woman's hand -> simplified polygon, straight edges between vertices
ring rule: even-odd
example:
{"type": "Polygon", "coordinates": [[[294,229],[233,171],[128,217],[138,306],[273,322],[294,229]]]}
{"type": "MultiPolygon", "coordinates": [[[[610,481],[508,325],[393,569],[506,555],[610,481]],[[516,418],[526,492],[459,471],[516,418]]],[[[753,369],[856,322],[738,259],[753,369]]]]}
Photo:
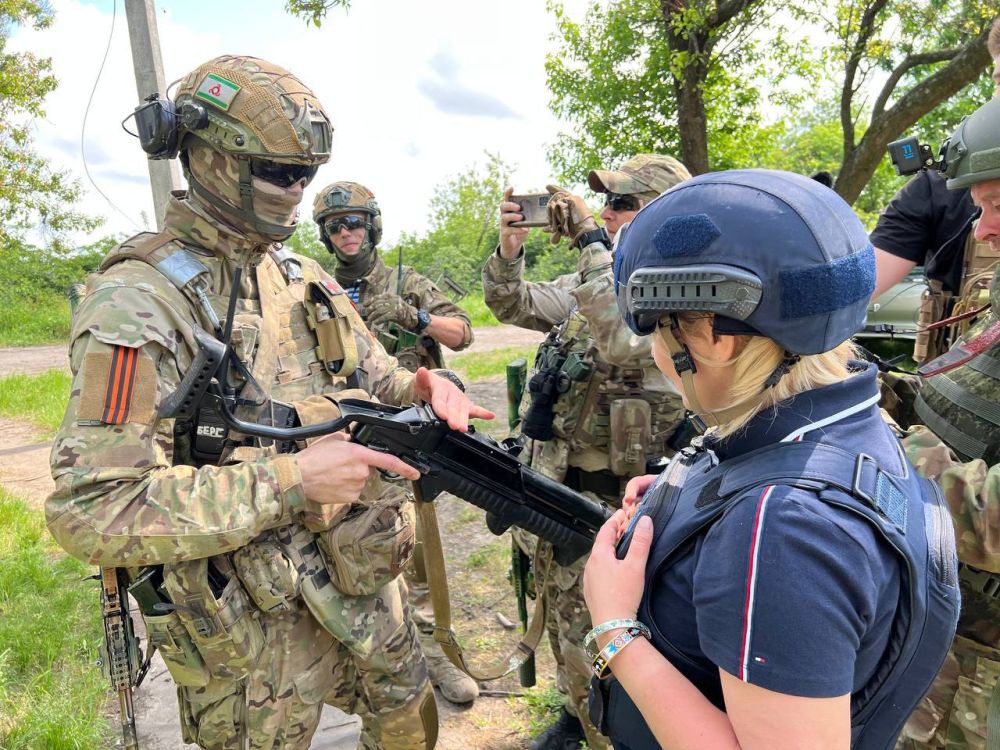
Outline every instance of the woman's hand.
{"type": "Polygon", "coordinates": [[[617,559],[615,549],[617,539],[629,524],[624,511],[619,510],[603,525],[597,535],[584,572],[584,595],[594,625],[613,619],[635,618],[644,588],[646,564],[653,535],[652,520],[647,516],[642,516],[636,524],[626,557],[622,560],[617,559]]]}
{"type": "Polygon", "coordinates": [[[643,475],[634,477],[628,481],[622,501],[622,510],[625,512],[627,521],[631,519],[635,513],[646,491],[655,481],[658,475],[651,474],[649,475],[643,475]]]}

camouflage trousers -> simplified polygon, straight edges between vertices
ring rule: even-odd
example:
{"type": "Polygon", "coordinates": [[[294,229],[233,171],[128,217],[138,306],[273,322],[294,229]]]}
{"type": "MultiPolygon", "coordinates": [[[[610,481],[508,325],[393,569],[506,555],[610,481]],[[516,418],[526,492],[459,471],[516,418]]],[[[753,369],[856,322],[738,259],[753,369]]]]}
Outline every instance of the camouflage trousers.
{"type": "Polygon", "coordinates": [[[382,646],[363,658],[352,652],[320,625],[300,599],[293,600],[291,611],[278,614],[259,614],[266,640],[260,655],[246,677],[239,681],[211,679],[205,687],[177,687],[183,739],[208,750],[304,750],[309,747],[325,702],[363,719],[361,747],[389,750],[429,750],[436,743],[437,721],[436,708],[415,628],[407,613],[405,594],[398,580],[385,587],[376,627],[384,629],[382,646]]]}
{"type": "MultiPolygon", "coordinates": [[[[589,554],[568,566],[563,566],[553,561],[545,585],[548,608],[546,626],[549,642],[556,664],[556,687],[566,698],[565,709],[570,715],[578,718],[584,730],[589,748],[593,750],[608,750],[610,741],[589,721],[588,700],[592,674],[592,660],[584,649],[583,640],[593,626],[583,593],[583,573],[589,554]]],[[[521,530],[513,529],[514,537],[521,548],[530,555],[535,555],[536,537],[521,530]]]]}
{"type": "Polygon", "coordinates": [[[897,750],[985,750],[988,708],[1000,675],[1000,600],[990,594],[990,573],[1000,572],[1000,465],[988,466],[981,459],[962,463],[937,436],[925,427],[919,425],[909,429],[902,443],[907,455],[920,474],[939,482],[953,519],[959,559],[965,566],[960,573],[962,604],[956,639],[937,679],[906,724],[897,745],[897,750]]]}

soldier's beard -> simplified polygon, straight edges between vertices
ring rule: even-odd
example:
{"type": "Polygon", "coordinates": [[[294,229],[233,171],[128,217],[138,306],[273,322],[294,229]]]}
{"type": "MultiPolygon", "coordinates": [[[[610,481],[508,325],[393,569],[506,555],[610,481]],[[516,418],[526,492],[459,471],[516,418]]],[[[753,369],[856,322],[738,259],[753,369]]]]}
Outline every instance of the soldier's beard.
{"type": "Polygon", "coordinates": [[[294,233],[297,224],[298,208],[303,196],[301,187],[284,188],[255,177],[251,177],[253,192],[253,217],[244,216],[239,187],[239,162],[237,158],[214,150],[196,141],[187,150],[187,165],[191,176],[199,185],[233,210],[227,210],[205,200],[194,191],[190,196],[209,213],[252,242],[269,243],[286,239],[294,233]],[[272,225],[265,230],[260,223],[272,225]]]}

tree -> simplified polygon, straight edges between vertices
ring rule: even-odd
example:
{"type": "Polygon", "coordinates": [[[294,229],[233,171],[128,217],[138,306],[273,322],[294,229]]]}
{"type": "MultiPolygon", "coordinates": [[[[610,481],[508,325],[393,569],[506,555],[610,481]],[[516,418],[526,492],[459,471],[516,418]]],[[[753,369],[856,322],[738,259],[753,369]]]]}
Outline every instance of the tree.
{"type": "Polygon", "coordinates": [[[46,28],[52,22],[52,11],[46,4],[32,0],[0,0],[0,244],[6,248],[19,239],[28,227],[39,227],[54,240],[59,240],[65,232],[76,229],[92,229],[99,225],[99,221],[82,216],[73,207],[80,194],[79,184],[64,173],[53,171],[33,149],[30,128],[32,119],[44,117],[43,102],[45,95],[56,88],[57,82],[51,72],[51,61],[28,53],[9,53],[6,48],[11,32],[16,26],[29,24],[38,29],[46,28]]]}
{"type": "MultiPolygon", "coordinates": [[[[993,1],[965,0],[956,3],[938,0],[838,0],[831,13],[830,3],[819,0],[802,10],[802,16],[819,27],[836,41],[824,50],[824,62],[839,81],[839,117],[843,142],[842,164],[834,188],[849,202],[855,201],[882,161],[888,143],[974,82],[985,79],[989,58],[985,42],[997,8],[993,1]],[[880,86],[873,86],[876,76],[885,77],[880,86]]],[[[978,104],[963,102],[966,113],[978,104]]]]}
{"type": "Polygon", "coordinates": [[[777,16],[785,0],[645,0],[620,0],[605,8],[594,2],[582,24],[571,20],[558,2],[551,2],[561,40],[559,50],[547,56],[546,69],[556,114],[574,123],[574,133],[561,133],[550,153],[550,160],[563,177],[579,180],[589,170],[641,152],[668,152],[677,155],[694,174],[751,163],[774,135],[761,125],[762,93],[766,85],[771,105],[786,106],[799,100],[802,94],[783,86],[786,77],[803,73],[809,57],[802,51],[805,41],[793,46],[777,16]],[[764,28],[769,26],[767,44],[762,43],[764,28]]]}
{"type": "MultiPolygon", "coordinates": [[[[396,245],[383,248],[382,253],[387,264],[394,264],[401,249],[404,262],[435,281],[445,274],[468,289],[479,286],[482,267],[487,257],[497,246],[499,240],[498,209],[511,169],[499,156],[487,153],[485,166],[474,165],[436,188],[430,203],[430,229],[426,234],[404,233],[396,245]]],[[[576,263],[564,244],[552,247],[542,232],[531,232],[525,244],[525,255],[528,275],[537,266],[544,268],[546,273],[558,273],[567,271],[567,258],[576,263]]]]}
{"type": "Polygon", "coordinates": [[[320,27],[328,11],[335,7],[342,7],[346,10],[350,8],[350,0],[287,0],[285,7],[286,11],[305,20],[315,26],[320,27]]]}

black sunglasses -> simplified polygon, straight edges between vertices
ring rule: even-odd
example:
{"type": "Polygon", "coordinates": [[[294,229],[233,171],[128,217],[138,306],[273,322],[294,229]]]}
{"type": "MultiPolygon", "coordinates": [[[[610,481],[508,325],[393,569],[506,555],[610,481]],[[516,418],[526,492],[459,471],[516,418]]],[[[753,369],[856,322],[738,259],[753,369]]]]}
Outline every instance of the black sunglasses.
{"type": "Polygon", "coordinates": [[[330,219],[324,223],[323,228],[328,236],[338,233],[342,227],[351,230],[359,228],[367,228],[367,223],[365,219],[354,215],[349,215],[330,219]]]}
{"type": "Polygon", "coordinates": [[[320,166],[276,162],[258,158],[250,158],[250,171],[253,176],[257,177],[280,187],[290,187],[301,180],[308,184],[315,176],[320,166]]]}
{"type": "Polygon", "coordinates": [[[639,200],[636,196],[610,193],[606,193],[605,205],[611,208],[611,210],[618,212],[623,211],[638,211],[640,207],[639,200]]]}

